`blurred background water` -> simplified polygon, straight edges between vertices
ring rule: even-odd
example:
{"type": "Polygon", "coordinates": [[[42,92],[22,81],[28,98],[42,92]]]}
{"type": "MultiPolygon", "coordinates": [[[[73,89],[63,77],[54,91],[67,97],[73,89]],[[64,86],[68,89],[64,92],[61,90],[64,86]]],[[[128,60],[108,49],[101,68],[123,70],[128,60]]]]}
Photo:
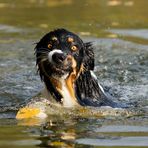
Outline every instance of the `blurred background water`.
{"type": "Polygon", "coordinates": [[[0,147],[49,147],[103,147],[107,146],[118,147],[148,147],[148,118],[147,114],[148,102],[148,8],[148,0],[59,0],[0,0],[0,107],[7,106],[11,107],[28,100],[42,90],[43,86],[36,72],[34,52],[34,43],[38,42],[41,37],[46,33],[56,28],[65,28],[80,35],[84,41],[93,41],[96,63],[95,72],[99,80],[112,95],[124,102],[137,103],[137,110],[141,110],[141,106],[145,112],[142,115],[125,118],[126,117],[106,117],[102,118],[90,117],[75,117],[75,114],[71,117],[56,115],[50,117],[45,121],[38,122],[37,120],[29,121],[18,121],[14,119],[8,119],[4,111],[0,116],[0,147]]]}

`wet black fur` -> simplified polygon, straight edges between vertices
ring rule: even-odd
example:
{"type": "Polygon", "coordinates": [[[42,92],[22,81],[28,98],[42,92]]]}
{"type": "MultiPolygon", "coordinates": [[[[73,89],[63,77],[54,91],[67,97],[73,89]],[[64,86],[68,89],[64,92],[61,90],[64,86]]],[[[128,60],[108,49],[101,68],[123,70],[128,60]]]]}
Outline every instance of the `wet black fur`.
{"type": "MultiPolygon", "coordinates": [[[[76,35],[64,29],[57,29],[47,34],[38,42],[36,47],[35,48],[36,58],[36,62],[38,66],[38,69],[42,82],[43,80],[48,90],[58,102],[61,102],[62,96],[56,89],[52,84],[49,79],[49,78],[53,73],[54,75],[54,67],[52,70],[52,65],[49,64],[48,59],[44,61],[42,66],[41,67],[40,63],[42,59],[38,57],[42,56],[42,52],[47,50],[47,45],[52,41],[50,41],[52,36],[55,36],[60,39],[63,40],[63,43],[58,43],[54,45],[56,49],[57,48],[62,50],[65,52],[69,52],[70,50],[67,44],[64,44],[64,36],[72,36],[77,41],[77,45],[79,49],[80,50],[74,53],[71,53],[74,57],[76,60],[78,65],[77,68],[79,71],[80,67],[80,66],[83,62],[84,67],[84,71],[82,72],[78,78],[75,83],[75,90],[76,94],[75,94],[79,103],[83,106],[96,106],[94,107],[102,106],[121,107],[120,104],[118,104],[112,101],[110,97],[103,93],[98,84],[98,81],[93,77],[92,76],[90,71],[92,70],[93,72],[94,68],[94,54],[92,44],[89,42],[85,43],[76,35]]],[[[57,72],[59,76],[63,74],[64,73],[59,73],[57,72]]],[[[70,69],[68,69],[69,71],[70,73],[70,69]]]]}

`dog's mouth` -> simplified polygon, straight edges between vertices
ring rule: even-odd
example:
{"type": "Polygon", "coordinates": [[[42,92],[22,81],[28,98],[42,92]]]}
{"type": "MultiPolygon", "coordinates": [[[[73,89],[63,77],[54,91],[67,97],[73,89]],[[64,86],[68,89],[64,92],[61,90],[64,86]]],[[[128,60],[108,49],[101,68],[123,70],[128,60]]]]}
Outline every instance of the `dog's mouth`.
{"type": "Polygon", "coordinates": [[[73,56],[69,54],[63,53],[61,50],[56,49],[52,50],[52,51],[48,53],[48,60],[50,64],[49,65],[53,75],[60,76],[70,73],[74,70],[72,69],[75,69],[77,65],[75,60],[73,56]]]}

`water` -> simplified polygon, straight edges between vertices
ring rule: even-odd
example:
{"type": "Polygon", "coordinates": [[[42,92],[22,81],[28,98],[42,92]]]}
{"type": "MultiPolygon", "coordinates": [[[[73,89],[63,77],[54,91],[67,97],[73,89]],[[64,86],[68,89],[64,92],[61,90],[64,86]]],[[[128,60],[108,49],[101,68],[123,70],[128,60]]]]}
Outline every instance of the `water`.
{"type": "Polygon", "coordinates": [[[28,101],[34,96],[42,90],[43,86],[36,71],[35,63],[34,50],[35,43],[46,33],[54,28],[63,27],[75,32],[81,36],[84,41],[93,41],[96,63],[95,72],[99,80],[105,87],[115,98],[122,102],[133,104],[137,106],[129,111],[117,110],[113,110],[109,108],[94,109],[90,108],[81,109],[76,111],[75,110],[57,111],[49,110],[50,114],[46,120],[36,119],[21,120],[9,119],[15,116],[12,111],[7,112],[4,110],[0,114],[0,147],[34,147],[118,147],[135,148],[148,147],[148,95],[148,18],[147,0],[113,0],[92,0],[80,0],[64,0],[60,1],[56,0],[14,0],[13,2],[0,0],[0,105],[1,109],[5,106],[10,109],[24,102],[28,101]]]}

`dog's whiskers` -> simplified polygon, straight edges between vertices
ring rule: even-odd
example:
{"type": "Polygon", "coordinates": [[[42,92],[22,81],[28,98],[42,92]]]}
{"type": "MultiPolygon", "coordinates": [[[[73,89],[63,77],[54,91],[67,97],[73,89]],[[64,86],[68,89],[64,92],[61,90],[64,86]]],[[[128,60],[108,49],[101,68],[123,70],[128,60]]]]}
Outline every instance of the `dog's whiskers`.
{"type": "Polygon", "coordinates": [[[36,47],[35,52],[42,51],[49,51],[49,52],[51,51],[47,48],[37,48],[36,47]]]}
{"type": "Polygon", "coordinates": [[[49,60],[46,58],[44,58],[37,63],[38,65],[42,63],[44,63],[42,62],[49,60]]]}
{"type": "Polygon", "coordinates": [[[36,59],[39,60],[46,59],[47,60],[48,59],[48,55],[45,53],[41,54],[39,57],[38,55],[36,59]]]}
{"type": "Polygon", "coordinates": [[[49,52],[47,51],[36,51],[36,53],[40,53],[47,54],[49,52]]]}
{"type": "Polygon", "coordinates": [[[46,59],[44,58],[48,59],[47,55],[41,55],[37,57],[37,60],[42,59],[46,59]]]}

